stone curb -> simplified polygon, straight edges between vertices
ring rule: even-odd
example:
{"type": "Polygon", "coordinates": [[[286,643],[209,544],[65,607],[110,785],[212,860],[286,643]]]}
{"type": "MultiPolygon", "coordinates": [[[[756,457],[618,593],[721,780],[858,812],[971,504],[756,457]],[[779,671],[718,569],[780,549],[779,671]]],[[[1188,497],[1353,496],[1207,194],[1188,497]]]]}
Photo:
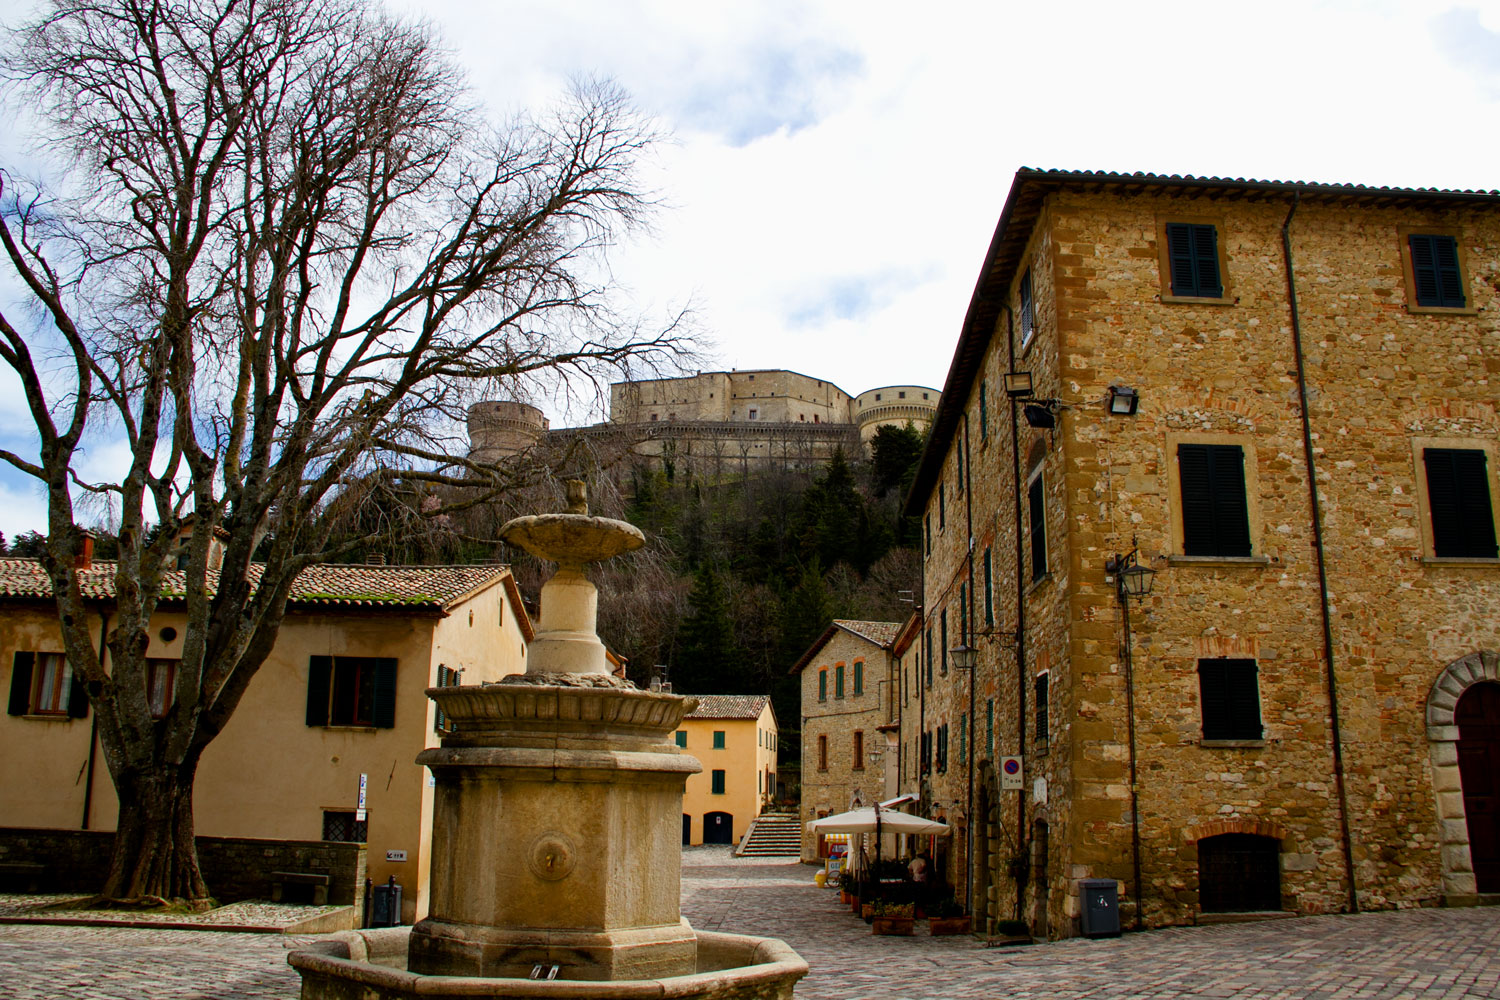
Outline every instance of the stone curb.
{"type": "Polygon", "coordinates": [[[296,933],[295,925],[284,928],[278,926],[191,922],[57,917],[0,916],[0,925],[19,924],[32,924],[64,926],[111,927],[136,929],[231,932],[240,933],[270,934],[296,933]]]}

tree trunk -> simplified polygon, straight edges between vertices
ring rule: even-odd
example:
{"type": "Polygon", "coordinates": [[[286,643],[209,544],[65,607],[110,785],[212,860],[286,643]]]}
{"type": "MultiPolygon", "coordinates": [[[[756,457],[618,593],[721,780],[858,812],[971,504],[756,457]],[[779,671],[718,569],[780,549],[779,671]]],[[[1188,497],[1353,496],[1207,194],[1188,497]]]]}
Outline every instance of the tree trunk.
{"type": "Polygon", "coordinates": [[[105,899],[122,902],[166,900],[206,901],[210,895],[201,873],[196,854],[192,800],[196,761],[185,765],[159,764],[116,775],[120,811],[108,875],[102,895],[105,899]]]}

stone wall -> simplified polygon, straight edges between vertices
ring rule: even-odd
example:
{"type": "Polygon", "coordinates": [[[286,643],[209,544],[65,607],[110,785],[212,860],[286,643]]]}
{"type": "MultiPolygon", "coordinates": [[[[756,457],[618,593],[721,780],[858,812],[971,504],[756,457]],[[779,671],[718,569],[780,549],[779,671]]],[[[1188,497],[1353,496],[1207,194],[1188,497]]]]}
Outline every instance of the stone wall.
{"type": "MultiPolygon", "coordinates": [[[[942,493],[947,528],[938,531],[938,484],[925,499],[934,530],[924,589],[930,623],[949,616],[969,579],[968,522],[973,521],[975,580],[985,548],[993,549],[997,634],[1017,628],[1017,579],[1025,602],[1024,666],[1005,635],[982,636],[973,712],[981,720],[994,697],[998,754],[1026,752],[1026,788],[1020,793],[987,788],[982,756],[976,771],[980,889],[998,917],[1018,914],[1052,935],[1076,933],[1078,877],[1119,879],[1126,925],[1190,923],[1199,913],[1198,842],[1219,833],[1255,833],[1279,844],[1282,909],[1311,914],[1348,908],[1344,822],[1360,908],[1405,907],[1472,898],[1474,887],[1448,735],[1428,717],[1490,674],[1489,651],[1500,647],[1500,561],[1435,559],[1431,550],[1420,448],[1433,440],[1492,450],[1500,436],[1494,380],[1499,371],[1500,220],[1493,209],[1431,200],[1304,198],[1290,224],[1330,594],[1334,685],[1330,686],[1281,232],[1292,200],[1148,189],[1143,192],[1060,190],[1048,195],[1003,296],[1014,309],[1021,271],[1031,268],[1038,332],[1027,347],[1003,311],[967,401],[970,489],[960,487],[956,454],[962,432],[947,440],[942,493]],[[1185,439],[1240,443],[1246,454],[1252,557],[1213,559],[1183,557],[1174,446],[1185,439]],[[1164,301],[1157,231],[1163,219],[1212,220],[1224,244],[1228,295],[1222,303],[1164,301]],[[1203,740],[1197,661],[1218,656],[1255,660],[1265,739],[1227,747],[1203,740]],[[1457,231],[1467,265],[1469,310],[1441,315],[1411,309],[1399,251],[1405,226],[1457,231]],[[1104,560],[1135,547],[1155,576],[1151,597],[1130,605],[1142,885],[1133,885],[1127,696],[1121,608],[1104,560]],[[1038,395],[1061,401],[1056,432],[1019,427],[1019,475],[998,382],[1009,368],[1032,371],[1038,395]],[[1031,580],[1026,473],[1040,457],[1046,500],[1049,573],[1031,580]],[[1045,757],[1035,739],[1035,678],[1048,673],[1051,717],[1045,757]],[[1140,391],[1140,413],[1110,417],[1103,404],[1111,383],[1140,391]],[[1340,802],[1330,720],[1337,700],[1348,807],[1340,802]],[[988,382],[989,446],[977,433],[979,381],[988,382]],[[1010,859],[1027,861],[1019,893],[1010,859]]],[[[968,679],[937,670],[918,721],[903,716],[903,746],[914,747],[916,733],[969,711],[968,679]]],[[[929,776],[929,802],[965,801],[967,772],[929,776]]],[[[963,873],[961,850],[949,870],[963,873]]]]}
{"type": "MultiPolygon", "coordinates": [[[[200,865],[211,892],[222,904],[246,899],[270,899],[270,873],[280,871],[329,874],[329,903],[356,906],[356,913],[362,912],[366,871],[366,846],[358,843],[266,840],[241,838],[199,837],[197,841],[200,865]]],[[[0,863],[43,864],[46,870],[40,883],[43,891],[70,892],[96,892],[106,879],[113,832],[6,828],[0,830],[0,863]]]]}

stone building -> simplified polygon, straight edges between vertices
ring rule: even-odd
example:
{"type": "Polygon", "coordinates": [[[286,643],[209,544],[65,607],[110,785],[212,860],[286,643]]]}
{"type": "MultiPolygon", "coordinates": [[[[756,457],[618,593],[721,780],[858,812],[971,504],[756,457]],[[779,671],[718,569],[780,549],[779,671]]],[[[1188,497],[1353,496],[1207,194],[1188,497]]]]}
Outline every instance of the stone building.
{"type": "Polygon", "coordinates": [[[702,771],[688,776],[683,797],[682,843],[686,845],[738,843],[775,794],[778,766],[778,727],[770,699],[765,696],[737,695],[697,695],[698,706],[682,720],[682,728],[675,733],[677,746],[686,750],[702,764],[702,771]]]}
{"type": "Polygon", "coordinates": [[[895,795],[897,718],[894,693],[904,658],[913,655],[913,641],[920,628],[920,615],[913,615],[906,623],[835,620],[791,668],[790,674],[800,675],[802,727],[802,861],[811,862],[827,855],[822,838],[807,831],[806,821],[886,799],[895,795]]]}
{"type": "Polygon", "coordinates": [[[1018,917],[1050,937],[1078,933],[1079,878],[1117,879],[1125,928],[1190,923],[1254,910],[1308,913],[1500,901],[1500,565],[1495,544],[1500,434],[1500,194],[1023,169],[1016,176],[981,271],[906,512],[921,518],[925,540],[923,661],[906,666],[901,703],[902,791],[918,791],[958,827],[946,871],[983,922],[1018,917]],[[996,762],[1019,756],[1020,773],[1006,781],[996,762]]]}
{"type": "Polygon", "coordinates": [[[911,424],[925,431],[939,402],[939,391],[925,386],[884,386],[852,397],[829,381],[784,370],[734,370],[611,384],[610,419],[605,423],[553,430],[538,408],[516,402],[484,401],[469,409],[470,458],[488,462],[539,445],[584,444],[605,467],[643,460],[706,476],[732,475],[771,464],[797,468],[827,461],[838,448],[851,457],[860,453],[881,426],[911,424]]]}
{"type": "MultiPolygon", "coordinates": [[[[480,683],[523,671],[534,629],[509,568],[501,565],[409,566],[327,565],[311,566],[298,577],[274,648],[249,685],[226,729],[204,751],[194,785],[194,828],[199,836],[285,842],[354,841],[368,844],[368,876],[378,884],[393,876],[403,887],[404,920],[408,923],[427,914],[433,793],[427,769],[413,762],[422,749],[436,745],[444,722],[424,692],[431,686],[480,683]],[[366,779],[363,816],[358,812],[361,776],[366,779]]],[[[0,718],[0,758],[28,763],[0,772],[0,827],[24,829],[35,842],[43,830],[58,831],[57,844],[67,844],[69,830],[113,831],[119,809],[85,691],[66,662],[50,581],[35,559],[0,559],[0,683],[8,693],[8,713],[0,718]]],[[[180,570],[152,619],[146,694],[156,714],[169,711],[185,634],[180,570]]],[[[95,562],[79,576],[86,603],[102,630],[113,614],[114,563],[95,562]]]]}

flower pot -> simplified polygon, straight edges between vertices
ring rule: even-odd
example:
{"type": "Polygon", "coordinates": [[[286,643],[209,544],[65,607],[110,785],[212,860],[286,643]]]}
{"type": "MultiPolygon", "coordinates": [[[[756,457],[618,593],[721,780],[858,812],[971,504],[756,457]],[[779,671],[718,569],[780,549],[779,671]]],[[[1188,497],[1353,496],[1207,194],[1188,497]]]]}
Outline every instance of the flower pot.
{"type": "Polygon", "coordinates": [[[860,916],[867,920],[874,916],[874,912],[875,904],[871,903],[863,903],[860,910],[860,916]]]}
{"type": "Polygon", "coordinates": [[[929,928],[931,936],[947,936],[968,934],[971,930],[971,917],[967,916],[945,918],[935,917],[929,918],[929,928]]]}
{"type": "Polygon", "coordinates": [[[872,934],[879,935],[902,936],[912,936],[914,927],[914,918],[910,917],[888,916],[875,916],[872,920],[872,934]]]}
{"type": "Polygon", "coordinates": [[[840,895],[841,903],[848,906],[852,901],[852,897],[849,892],[841,890],[840,895]]]}

